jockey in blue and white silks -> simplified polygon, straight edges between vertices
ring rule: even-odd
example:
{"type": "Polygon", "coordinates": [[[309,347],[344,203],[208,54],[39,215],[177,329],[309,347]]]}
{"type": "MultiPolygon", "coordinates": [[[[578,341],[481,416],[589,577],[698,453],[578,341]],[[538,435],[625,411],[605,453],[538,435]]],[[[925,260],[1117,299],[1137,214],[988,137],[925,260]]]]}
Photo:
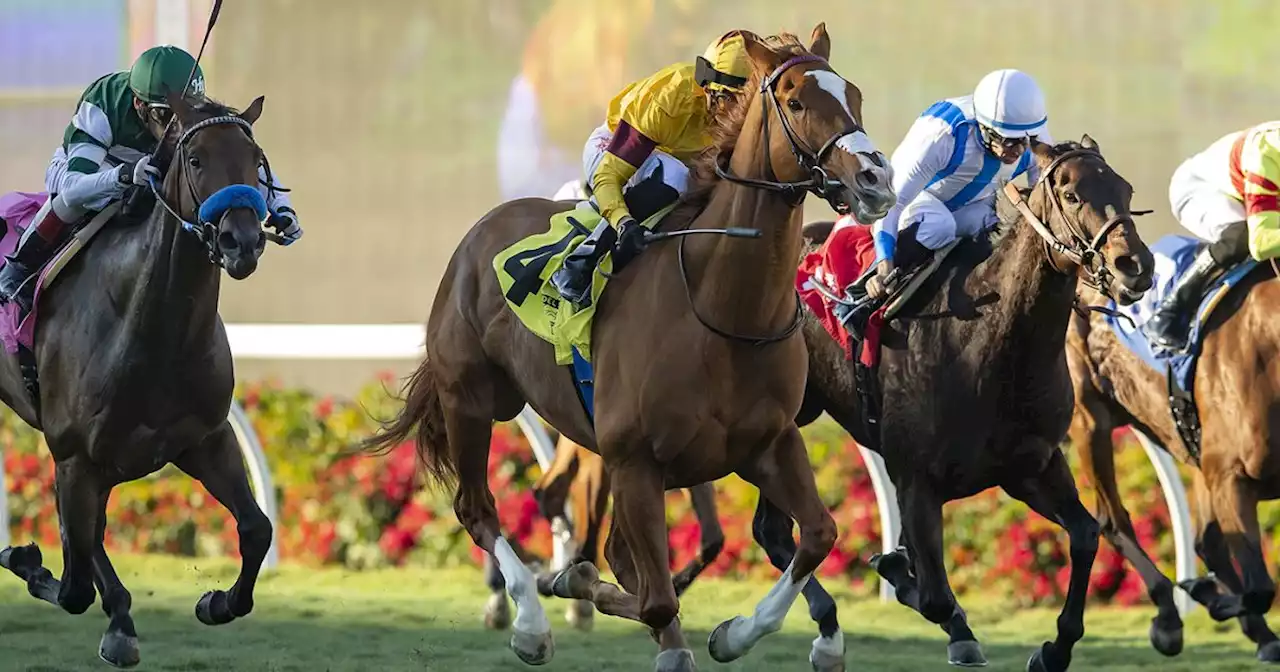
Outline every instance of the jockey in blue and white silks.
{"type": "Polygon", "coordinates": [[[1038,177],[1038,167],[1029,148],[1033,138],[1042,143],[1053,143],[1047,131],[1047,117],[1043,93],[1032,77],[1018,70],[1006,69],[990,72],[980,81],[972,95],[939,101],[928,108],[913,124],[892,155],[893,187],[898,196],[897,204],[874,226],[877,272],[867,283],[867,291],[877,298],[884,293],[883,281],[892,270],[899,231],[915,225],[915,238],[928,249],[938,250],[959,237],[975,236],[996,223],[995,192],[1007,182],[1025,173],[1032,184],[1038,177]]]}

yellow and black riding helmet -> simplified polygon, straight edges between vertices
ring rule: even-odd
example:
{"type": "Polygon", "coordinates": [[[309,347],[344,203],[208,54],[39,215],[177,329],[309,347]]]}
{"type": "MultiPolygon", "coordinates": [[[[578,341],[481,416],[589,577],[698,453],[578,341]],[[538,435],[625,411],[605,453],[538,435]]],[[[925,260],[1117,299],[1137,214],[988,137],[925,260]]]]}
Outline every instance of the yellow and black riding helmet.
{"type": "Polygon", "coordinates": [[[724,93],[732,94],[741,91],[746,84],[751,73],[751,66],[744,37],[741,31],[734,30],[727,33],[710,44],[702,56],[697,57],[695,67],[695,76],[697,83],[711,94],[724,93]]]}

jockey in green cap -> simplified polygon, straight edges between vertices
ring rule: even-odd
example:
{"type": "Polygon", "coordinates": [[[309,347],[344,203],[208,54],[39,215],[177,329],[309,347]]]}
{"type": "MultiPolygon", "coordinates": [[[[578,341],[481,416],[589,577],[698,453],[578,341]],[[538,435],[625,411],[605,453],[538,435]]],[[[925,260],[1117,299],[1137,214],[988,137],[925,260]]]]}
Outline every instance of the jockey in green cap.
{"type": "MultiPolygon", "coordinates": [[[[110,73],[93,82],[80,97],[75,113],[47,169],[45,181],[50,198],[41,209],[16,249],[0,270],[0,302],[12,301],[20,290],[28,307],[36,284],[25,282],[47,262],[65,235],[89,213],[100,210],[121,197],[129,185],[144,184],[149,176],[159,177],[159,171],[150,163],[172,115],[166,96],[186,92],[188,96],[204,97],[205,79],[193,56],[175,46],[157,46],[142,52],[129,71],[110,73]]],[[[268,190],[264,168],[259,167],[259,188],[268,200],[271,226],[278,229],[288,245],[303,234],[288,196],[277,182],[268,190]]]]}

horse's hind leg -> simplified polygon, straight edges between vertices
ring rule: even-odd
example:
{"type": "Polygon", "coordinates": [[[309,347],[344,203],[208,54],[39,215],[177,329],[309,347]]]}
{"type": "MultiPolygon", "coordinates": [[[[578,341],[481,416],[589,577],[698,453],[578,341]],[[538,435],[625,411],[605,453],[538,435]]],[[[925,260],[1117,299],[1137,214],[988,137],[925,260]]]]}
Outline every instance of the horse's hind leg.
{"type": "Polygon", "coordinates": [[[1261,546],[1261,535],[1257,511],[1259,500],[1251,481],[1239,475],[1232,474],[1208,483],[1215,513],[1234,558],[1240,568],[1242,583],[1241,600],[1246,611],[1251,614],[1264,615],[1270,610],[1275,599],[1276,587],[1269,574],[1261,546]]]}
{"type": "Polygon", "coordinates": [[[99,516],[96,531],[96,546],[93,557],[94,581],[103,602],[103,609],[109,619],[109,625],[101,640],[99,652],[100,658],[113,666],[125,668],[137,665],[141,661],[136,628],[131,616],[131,596],[116,573],[104,548],[106,521],[106,511],[110,490],[105,490],[99,497],[99,516]]]}
{"type": "MultiPolygon", "coordinates": [[[[814,640],[810,656],[811,665],[816,672],[839,672],[844,670],[844,641],[837,617],[837,609],[834,599],[821,585],[816,576],[808,579],[801,591],[808,604],[811,618],[818,625],[819,637],[814,640]]],[[[765,551],[772,565],[780,571],[785,571],[793,560],[796,552],[792,519],[762,494],[753,519],[753,538],[765,551]]]]}
{"type": "Polygon", "coordinates": [[[1082,471],[1086,479],[1095,485],[1097,496],[1095,513],[1102,533],[1108,540],[1138,572],[1144,583],[1149,597],[1159,610],[1149,628],[1149,639],[1154,649],[1167,656],[1179,655],[1183,647],[1183,622],[1174,600],[1174,583],[1162,573],[1139,543],[1129,515],[1120,497],[1115,469],[1112,433],[1115,424],[1102,402],[1094,401],[1087,389],[1077,389],[1076,411],[1070,429],[1069,438],[1080,459],[1082,471]]]}
{"type": "Polygon", "coordinates": [[[490,591],[490,596],[486,603],[484,611],[484,623],[486,628],[497,630],[504,630],[510,626],[511,621],[510,604],[506,594],[505,585],[502,575],[491,555],[485,553],[483,561],[483,574],[485,583],[490,591]]]}
{"type": "Polygon", "coordinates": [[[1051,457],[1043,472],[1027,479],[1005,485],[1005,490],[1014,497],[1024,502],[1046,519],[1057,522],[1067,531],[1069,538],[1070,578],[1064,606],[1057,622],[1058,635],[1053,642],[1046,642],[1028,661],[1027,669],[1031,672],[1062,672],[1070,666],[1073,646],[1084,636],[1084,615],[1089,579],[1098,548],[1099,525],[1080,501],[1073,477],[1062,453],[1053,446],[1045,446],[1051,457]]]}
{"type": "Polygon", "coordinates": [[[1207,568],[1217,579],[1206,577],[1184,581],[1179,585],[1209,611],[1210,616],[1221,621],[1236,615],[1243,633],[1257,645],[1256,654],[1259,660],[1265,662],[1280,662],[1280,642],[1262,615],[1246,613],[1240,598],[1243,589],[1220,526],[1214,514],[1211,497],[1201,473],[1197,470],[1193,487],[1197,503],[1195,510],[1197,527],[1195,550],[1207,568]],[[1222,594],[1219,590],[1218,581],[1228,590],[1230,594],[1222,594]]]}
{"type": "Polygon", "coordinates": [[[763,452],[758,462],[739,472],[744,478],[758,487],[762,497],[767,497],[800,526],[800,542],[794,557],[776,584],[757,606],[753,615],[746,617],[737,616],[720,624],[711,634],[708,644],[712,657],[719,662],[728,662],[744,655],[763,637],[780,629],[787,613],[820,564],[833,548],[837,534],[835,523],[818,493],[813,472],[799,430],[793,425],[782,434],[771,448],[763,452]]]}
{"type": "Polygon", "coordinates": [[[677,596],[682,595],[702,572],[715,561],[724,546],[725,538],[717,513],[714,483],[704,483],[688,489],[694,512],[699,522],[700,534],[700,550],[698,555],[684,568],[673,577],[673,582],[677,596]]]}
{"type": "Polygon", "coordinates": [[[71,614],[82,614],[93,604],[96,594],[94,583],[93,562],[100,495],[106,487],[84,457],[78,455],[55,465],[55,499],[62,533],[64,565],[61,580],[55,579],[44,566],[40,548],[34,543],[21,547],[11,547],[0,551],[0,566],[8,569],[26,582],[30,595],[60,607],[71,614]]]}
{"type": "Polygon", "coordinates": [[[182,471],[202,483],[212,496],[230,512],[237,524],[241,556],[241,569],[236,581],[229,591],[216,590],[205,593],[197,603],[195,612],[199,621],[207,625],[222,625],[249,614],[254,606],[254,590],[261,566],[270,549],[273,533],[270,521],[259,507],[253,495],[243,459],[230,424],[225,421],[202,445],[186,451],[174,462],[182,471]]]}

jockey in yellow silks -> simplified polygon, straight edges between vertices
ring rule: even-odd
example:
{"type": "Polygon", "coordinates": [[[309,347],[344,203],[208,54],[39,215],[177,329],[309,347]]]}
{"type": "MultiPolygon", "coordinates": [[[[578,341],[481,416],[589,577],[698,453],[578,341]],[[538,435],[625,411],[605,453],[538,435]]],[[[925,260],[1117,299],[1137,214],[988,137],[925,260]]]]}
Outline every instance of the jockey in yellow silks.
{"type": "Polygon", "coordinates": [[[676,63],[625,87],[609,104],[605,123],[592,133],[583,152],[584,174],[592,193],[591,202],[604,218],[591,234],[566,258],[563,266],[552,276],[552,282],[561,295],[579,305],[589,302],[592,273],[605,252],[616,248],[617,254],[634,255],[641,247],[644,231],[629,210],[623,194],[641,197],[649,214],[672,202],[688,188],[690,160],[711,145],[710,130],[713,116],[726,107],[744,87],[752,71],[742,31],[731,31],[712,43],[694,63],[676,63]]]}
{"type": "Polygon", "coordinates": [[[1272,121],[1226,135],[1201,152],[1186,160],[1173,174],[1169,192],[1172,210],[1181,225],[1210,244],[1201,250],[1188,270],[1178,279],[1177,284],[1144,327],[1146,335],[1160,347],[1177,351],[1186,350],[1189,326],[1195,309],[1209,283],[1223,271],[1251,256],[1259,262],[1280,257],[1280,121],[1272,121]]]}

